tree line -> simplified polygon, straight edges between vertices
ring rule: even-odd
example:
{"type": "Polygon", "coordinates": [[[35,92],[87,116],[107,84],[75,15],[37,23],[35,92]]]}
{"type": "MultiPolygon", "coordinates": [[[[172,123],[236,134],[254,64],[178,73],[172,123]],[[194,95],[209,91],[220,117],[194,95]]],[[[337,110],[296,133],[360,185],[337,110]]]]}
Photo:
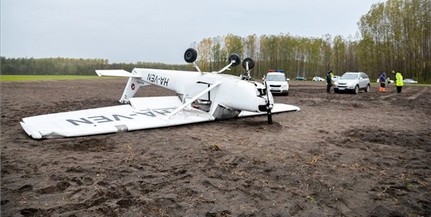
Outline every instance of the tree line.
{"type": "Polygon", "coordinates": [[[194,68],[189,65],[172,65],[160,63],[143,62],[131,63],[109,63],[107,59],[86,59],[64,58],[56,57],[58,58],[12,58],[0,57],[1,65],[1,74],[16,75],[95,75],[95,69],[122,69],[130,71],[134,68],[148,68],[161,69],[184,70],[191,70],[194,68]]]}
{"type": "Polygon", "coordinates": [[[330,70],[340,75],[347,71],[363,71],[375,79],[382,72],[400,71],[406,77],[417,79],[422,82],[431,82],[431,0],[389,0],[383,3],[374,4],[368,13],[362,16],[358,24],[359,30],[355,37],[351,36],[348,38],[326,35],[320,38],[300,37],[287,34],[252,36],[242,37],[230,34],[216,37],[203,39],[197,46],[200,57],[199,61],[202,69],[209,70],[220,68],[225,62],[225,57],[230,53],[238,53],[254,59],[257,67],[254,72],[256,76],[261,76],[269,69],[281,69],[286,71],[290,77],[301,76],[310,77],[324,75],[326,71],[330,70]]]}
{"type": "Polygon", "coordinates": [[[361,64],[363,70],[370,71],[380,69],[384,70],[395,69],[400,71],[407,75],[407,77],[412,77],[422,81],[431,81],[431,0],[389,0],[385,3],[375,4],[367,14],[362,16],[359,23],[359,29],[363,38],[359,43],[356,52],[361,64]]]}
{"type": "MultiPolygon", "coordinates": [[[[253,77],[260,78],[270,69],[282,69],[292,78],[296,76],[312,77],[317,76],[324,76],[326,71],[331,70],[338,76],[347,71],[363,71],[373,78],[377,78],[381,72],[395,70],[400,71],[406,77],[417,79],[421,82],[431,82],[431,0],[388,0],[385,2],[374,4],[368,13],[362,16],[358,24],[359,30],[356,35],[347,37],[326,35],[319,38],[295,36],[289,34],[269,35],[251,35],[244,37],[231,34],[220,36],[205,38],[194,45],[199,55],[198,64],[202,71],[217,71],[226,65],[229,54],[236,53],[243,57],[250,57],[255,60],[255,67],[252,72],[253,77]]],[[[119,69],[131,70],[136,67],[164,69],[187,70],[194,70],[190,64],[176,65],[143,62],[131,63],[110,63],[105,59],[44,58],[40,59],[28,58],[11,58],[1,57],[1,74],[65,74],[94,75],[94,69],[119,69]]],[[[237,66],[228,73],[238,74],[244,70],[237,66]]]]}

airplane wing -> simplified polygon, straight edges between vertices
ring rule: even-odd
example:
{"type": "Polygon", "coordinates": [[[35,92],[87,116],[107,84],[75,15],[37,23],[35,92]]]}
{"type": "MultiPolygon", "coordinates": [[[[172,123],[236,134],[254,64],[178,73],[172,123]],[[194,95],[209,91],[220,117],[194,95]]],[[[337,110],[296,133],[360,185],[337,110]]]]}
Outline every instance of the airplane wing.
{"type": "MultiPolygon", "coordinates": [[[[174,96],[166,96],[162,97],[154,97],[132,98],[131,104],[106,107],[76,111],[56,113],[23,118],[20,124],[26,133],[34,139],[72,137],[103,134],[154,128],[173,126],[202,122],[213,121],[215,118],[208,113],[191,107],[185,108],[171,116],[170,115],[183,105],[178,97],[174,96]]],[[[275,113],[293,111],[299,111],[299,107],[283,104],[275,104],[271,112],[275,113]]],[[[248,112],[242,111],[238,117],[243,117],[259,115],[265,115],[265,112],[248,112]]]]}
{"type": "Polygon", "coordinates": [[[174,96],[169,96],[165,97],[156,97],[134,98],[129,105],[122,105],[75,111],[42,115],[24,118],[20,124],[26,133],[34,139],[51,138],[71,137],[93,135],[119,132],[163,127],[179,125],[202,122],[214,120],[214,118],[206,112],[190,107],[181,110],[171,117],[167,118],[168,115],[178,108],[183,105],[178,97],[174,96]]]}

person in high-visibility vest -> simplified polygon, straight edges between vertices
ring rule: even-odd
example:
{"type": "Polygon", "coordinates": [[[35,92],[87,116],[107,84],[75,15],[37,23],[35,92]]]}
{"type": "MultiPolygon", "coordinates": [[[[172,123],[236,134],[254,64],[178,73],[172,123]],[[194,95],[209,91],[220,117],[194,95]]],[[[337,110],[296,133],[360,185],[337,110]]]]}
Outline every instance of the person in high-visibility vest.
{"type": "Polygon", "coordinates": [[[401,93],[403,85],[403,77],[401,73],[400,72],[396,72],[393,70],[392,69],[392,73],[395,74],[395,80],[397,81],[395,81],[397,92],[397,93],[401,93]]]}

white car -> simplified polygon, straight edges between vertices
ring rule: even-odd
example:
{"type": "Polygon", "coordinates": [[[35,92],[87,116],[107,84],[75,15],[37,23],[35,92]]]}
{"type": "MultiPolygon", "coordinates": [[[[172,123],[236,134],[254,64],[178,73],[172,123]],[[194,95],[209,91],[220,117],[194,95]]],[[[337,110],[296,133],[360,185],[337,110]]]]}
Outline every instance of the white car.
{"type": "Polygon", "coordinates": [[[362,72],[346,72],[338,79],[335,82],[334,92],[338,93],[339,92],[346,91],[350,91],[356,94],[361,90],[365,90],[363,91],[368,92],[370,91],[370,81],[368,75],[362,72]]]}
{"type": "Polygon", "coordinates": [[[417,84],[418,82],[416,80],[410,79],[404,79],[403,82],[407,84],[417,84]]]}
{"type": "MultiPolygon", "coordinates": [[[[395,82],[389,78],[387,78],[386,81],[386,83],[390,84],[395,82]]],[[[380,83],[379,79],[380,80],[379,78],[378,80],[377,78],[376,83],[380,83]]]]}
{"type": "Polygon", "coordinates": [[[325,81],[325,79],[321,77],[316,76],[314,77],[313,77],[312,81],[325,81]]]}
{"type": "Polygon", "coordinates": [[[284,73],[282,72],[268,72],[265,77],[265,81],[268,86],[268,89],[274,94],[279,94],[288,95],[289,91],[289,86],[288,81],[284,73]]]}

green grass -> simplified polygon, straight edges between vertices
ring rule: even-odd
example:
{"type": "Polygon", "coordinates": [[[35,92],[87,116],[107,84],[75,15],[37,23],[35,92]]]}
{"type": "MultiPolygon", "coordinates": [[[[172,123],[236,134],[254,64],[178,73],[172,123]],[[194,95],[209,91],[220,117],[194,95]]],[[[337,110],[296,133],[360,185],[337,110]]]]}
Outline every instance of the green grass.
{"type": "Polygon", "coordinates": [[[93,79],[100,78],[96,75],[0,75],[0,82],[16,82],[37,81],[47,81],[66,80],[70,80],[89,79],[93,79]]]}

